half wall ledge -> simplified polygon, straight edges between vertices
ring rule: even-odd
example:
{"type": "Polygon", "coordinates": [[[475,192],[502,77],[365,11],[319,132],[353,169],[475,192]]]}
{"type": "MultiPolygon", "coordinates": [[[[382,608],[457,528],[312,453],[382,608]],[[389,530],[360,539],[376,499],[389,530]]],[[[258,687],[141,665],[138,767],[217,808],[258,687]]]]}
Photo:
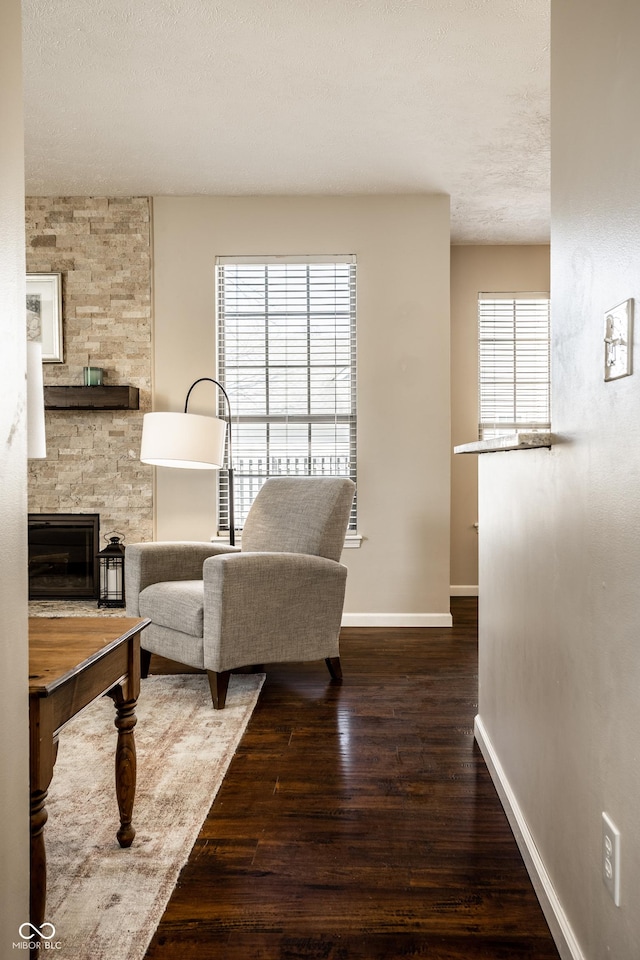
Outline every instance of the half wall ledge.
{"type": "Polygon", "coordinates": [[[537,432],[532,433],[514,433],[483,440],[476,441],[454,446],[454,454],[478,454],[509,451],[525,450],[537,448],[550,448],[554,443],[553,434],[548,432],[537,432]]]}

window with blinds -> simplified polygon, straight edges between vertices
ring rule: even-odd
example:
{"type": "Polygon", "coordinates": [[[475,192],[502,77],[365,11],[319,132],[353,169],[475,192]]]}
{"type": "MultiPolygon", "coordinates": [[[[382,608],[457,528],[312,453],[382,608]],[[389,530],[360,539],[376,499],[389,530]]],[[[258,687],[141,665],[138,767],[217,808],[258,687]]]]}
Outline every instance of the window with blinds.
{"type": "MultiPolygon", "coordinates": [[[[218,345],[218,378],[231,398],[236,526],[241,529],[252,502],[266,477],[286,475],[356,476],[356,260],[351,256],[329,257],[216,257],[218,345]]],[[[228,477],[223,470],[219,474],[219,529],[228,530],[228,477]]],[[[356,531],[356,506],[354,502],[348,530],[356,531]]]]}
{"type": "Polygon", "coordinates": [[[550,429],[550,302],[548,293],[480,293],[478,298],[479,398],[479,438],[483,439],[517,431],[550,429]]]}

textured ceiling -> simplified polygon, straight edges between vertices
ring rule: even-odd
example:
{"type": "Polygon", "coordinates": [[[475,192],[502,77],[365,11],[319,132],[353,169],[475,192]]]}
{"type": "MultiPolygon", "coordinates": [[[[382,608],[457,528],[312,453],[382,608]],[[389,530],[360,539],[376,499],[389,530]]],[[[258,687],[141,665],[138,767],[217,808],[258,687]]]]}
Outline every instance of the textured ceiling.
{"type": "Polygon", "coordinates": [[[444,193],[451,195],[452,239],[459,243],[543,243],[549,240],[549,0],[23,0],[27,193],[31,195],[197,195],[444,193]]]}

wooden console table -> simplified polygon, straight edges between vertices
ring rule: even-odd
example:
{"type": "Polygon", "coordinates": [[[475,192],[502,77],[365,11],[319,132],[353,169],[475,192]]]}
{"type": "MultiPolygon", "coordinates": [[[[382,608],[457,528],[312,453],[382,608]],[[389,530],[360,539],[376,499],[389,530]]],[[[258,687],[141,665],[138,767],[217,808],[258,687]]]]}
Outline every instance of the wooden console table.
{"type": "Polygon", "coordinates": [[[29,664],[31,839],[30,854],[31,876],[31,923],[40,930],[45,918],[46,896],[46,859],[44,829],[47,818],[46,801],[56,759],[59,734],[66,723],[104,693],[114,700],[116,710],[115,725],[118,730],[116,753],[116,788],[121,824],[116,836],[122,848],[130,846],[135,835],[132,819],[136,782],[136,759],[133,729],[136,723],[135,708],[140,688],[140,632],[150,621],[145,619],[95,616],[91,617],[29,618],[29,664]]]}

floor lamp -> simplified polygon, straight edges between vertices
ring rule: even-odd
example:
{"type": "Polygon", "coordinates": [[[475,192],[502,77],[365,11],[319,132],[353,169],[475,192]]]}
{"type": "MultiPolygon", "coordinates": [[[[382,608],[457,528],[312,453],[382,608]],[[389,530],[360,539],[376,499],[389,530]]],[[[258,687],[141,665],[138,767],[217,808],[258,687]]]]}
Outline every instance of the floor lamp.
{"type": "Polygon", "coordinates": [[[144,415],[140,458],[142,462],[159,466],[192,469],[219,469],[224,466],[225,438],[227,442],[229,489],[229,543],[235,546],[234,489],[231,426],[231,408],[229,398],[224,388],[218,381],[208,377],[202,377],[195,381],[187,391],[184,413],[159,412],[144,415]],[[227,419],[188,413],[189,398],[195,386],[202,382],[211,382],[219,388],[225,400],[227,411],[227,419]]]}

